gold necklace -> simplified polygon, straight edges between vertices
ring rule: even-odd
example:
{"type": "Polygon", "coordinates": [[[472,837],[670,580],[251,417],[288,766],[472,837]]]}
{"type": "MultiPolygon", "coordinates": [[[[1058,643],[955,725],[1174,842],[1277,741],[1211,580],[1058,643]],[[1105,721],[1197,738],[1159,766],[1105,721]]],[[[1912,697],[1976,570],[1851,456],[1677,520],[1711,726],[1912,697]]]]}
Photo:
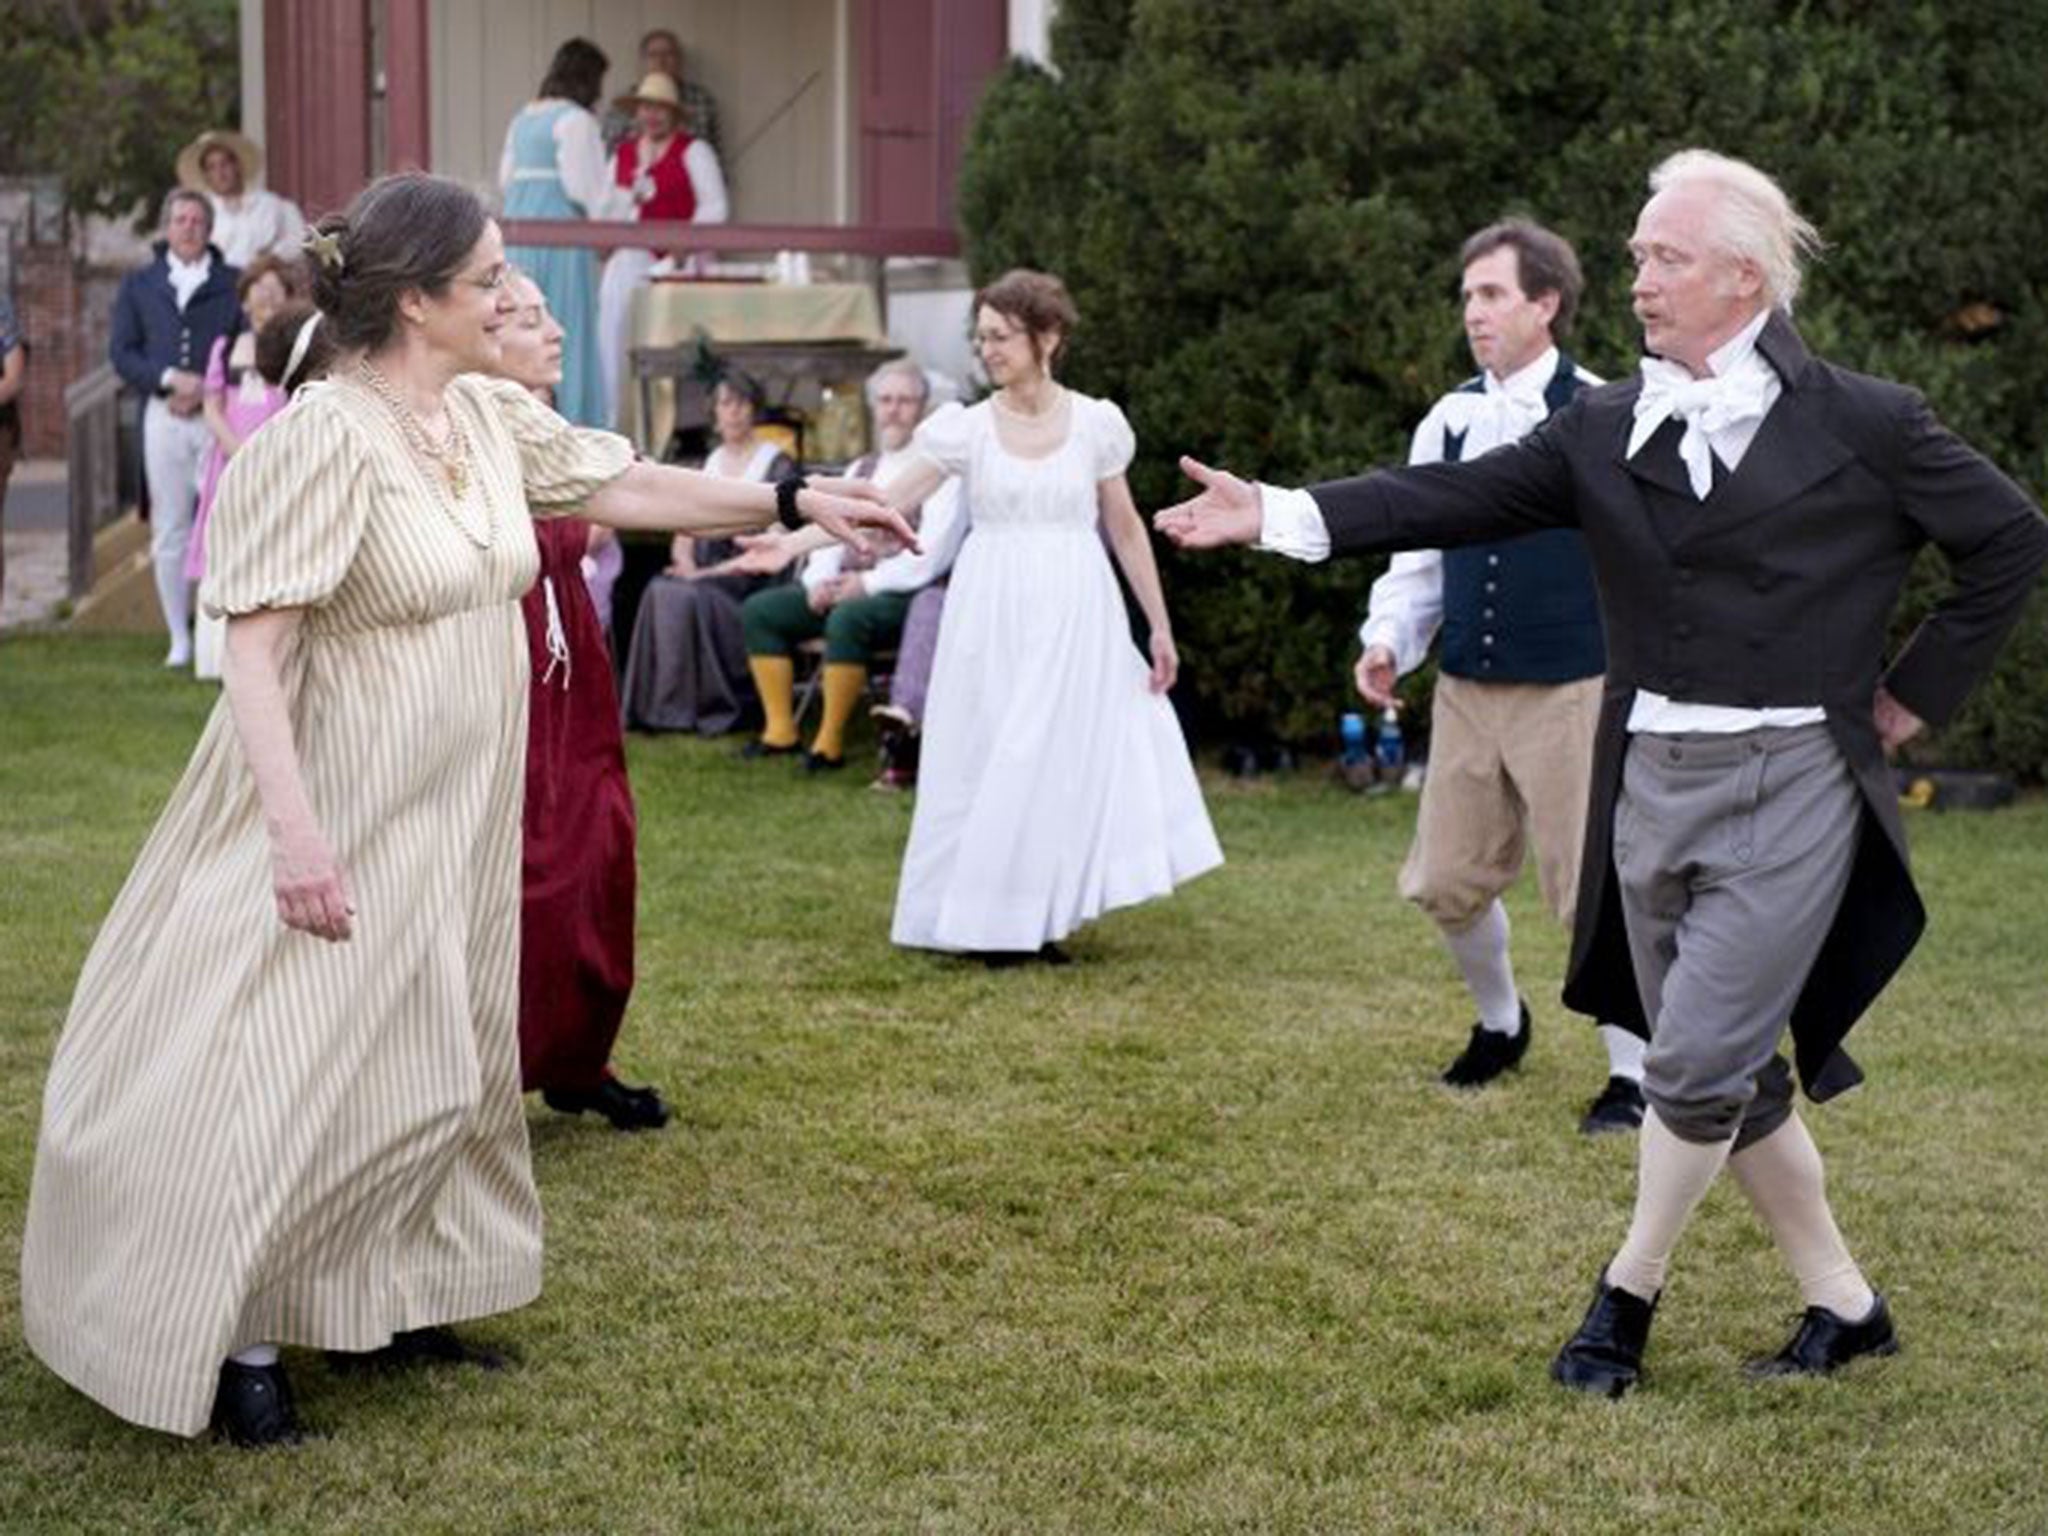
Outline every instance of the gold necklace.
{"type": "Polygon", "coordinates": [[[470,476],[470,444],[453,407],[447,409],[448,430],[444,444],[435,444],[422,423],[390,381],[365,358],[357,362],[357,374],[391,411],[398,422],[402,436],[416,455],[439,470],[454,501],[459,503],[467,494],[470,476]]]}

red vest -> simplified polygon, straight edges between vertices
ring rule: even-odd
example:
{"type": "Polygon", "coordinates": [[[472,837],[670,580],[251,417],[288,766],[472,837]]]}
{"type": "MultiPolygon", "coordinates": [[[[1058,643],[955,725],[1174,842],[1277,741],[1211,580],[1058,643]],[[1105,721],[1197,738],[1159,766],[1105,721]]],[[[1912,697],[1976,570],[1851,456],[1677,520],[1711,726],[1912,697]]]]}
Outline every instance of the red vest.
{"type": "MultiPolygon", "coordinates": [[[[684,161],[685,154],[692,141],[689,135],[678,132],[649,169],[656,190],[653,198],[639,206],[638,217],[641,221],[670,220],[685,222],[692,220],[696,211],[695,190],[684,161]]],[[[640,138],[634,134],[619,144],[615,161],[615,179],[618,186],[630,189],[639,174],[640,138]]]]}

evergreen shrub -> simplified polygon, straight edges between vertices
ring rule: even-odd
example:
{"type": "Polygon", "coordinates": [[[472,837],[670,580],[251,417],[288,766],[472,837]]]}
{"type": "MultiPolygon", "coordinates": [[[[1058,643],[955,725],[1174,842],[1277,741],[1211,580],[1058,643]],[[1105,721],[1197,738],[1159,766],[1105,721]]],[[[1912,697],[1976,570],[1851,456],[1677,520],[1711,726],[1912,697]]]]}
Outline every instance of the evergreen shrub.
{"type": "MultiPolygon", "coordinates": [[[[1640,355],[1624,247],[1654,162],[1697,144],[1750,159],[1776,174],[1829,240],[1796,314],[1810,345],[1833,361],[1920,387],[1946,422],[2037,495],[2048,485],[2048,161],[2042,125],[2048,118],[2048,8],[2002,0],[1911,6],[1711,0],[1621,0],[1570,7],[1525,0],[1274,0],[1255,6],[1204,0],[1063,0],[1052,29],[1054,72],[1014,63],[984,96],[961,170],[960,215],[976,281],[1021,263],[1061,273],[1083,314],[1067,372],[1075,385],[1123,403],[1140,437],[1132,487],[1148,510],[1187,493],[1175,461],[1182,451],[1276,483],[1303,484],[1402,459],[1413,426],[1437,395],[1471,373],[1458,321],[1456,252],[1467,233],[1510,211],[1532,215],[1575,241],[1589,280],[1572,352],[1603,377],[1633,369],[1640,355]]],[[[1162,551],[1193,715],[1211,738],[1328,745],[1350,692],[1356,629],[1377,561],[1312,568],[1249,552],[1186,558],[1162,551]]],[[[2038,600],[1989,683],[1922,759],[2048,775],[2048,604],[2038,600]]],[[[1924,611],[1943,574],[1930,558],[1901,608],[1899,639],[1924,611]]]]}

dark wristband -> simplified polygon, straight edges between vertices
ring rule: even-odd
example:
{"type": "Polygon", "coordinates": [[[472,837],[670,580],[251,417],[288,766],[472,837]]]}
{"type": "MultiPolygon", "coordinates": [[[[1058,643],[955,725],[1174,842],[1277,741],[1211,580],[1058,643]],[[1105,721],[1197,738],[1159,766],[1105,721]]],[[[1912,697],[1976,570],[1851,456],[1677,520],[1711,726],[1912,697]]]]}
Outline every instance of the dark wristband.
{"type": "Polygon", "coordinates": [[[797,509],[797,497],[808,485],[808,480],[802,473],[793,472],[779,479],[775,485],[776,510],[779,523],[787,529],[796,530],[802,526],[803,520],[797,509]]]}

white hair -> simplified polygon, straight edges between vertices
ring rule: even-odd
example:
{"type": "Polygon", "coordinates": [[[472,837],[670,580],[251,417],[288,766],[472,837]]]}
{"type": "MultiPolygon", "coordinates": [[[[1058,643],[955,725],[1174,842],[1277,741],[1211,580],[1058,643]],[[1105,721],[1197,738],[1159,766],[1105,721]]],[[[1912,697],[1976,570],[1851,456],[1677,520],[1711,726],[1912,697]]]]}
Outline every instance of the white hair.
{"type": "Polygon", "coordinates": [[[1801,290],[1804,261],[1824,247],[1819,231],[1797,211],[1779,184],[1766,173],[1749,163],[1696,147],[1673,154],[1651,170],[1648,183],[1653,195],[1684,185],[1705,185],[1718,194],[1712,225],[1714,239],[1727,254],[1754,262],[1761,271],[1769,303],[1789,314],[1801,290]]]}
{"type": "Polygon", "coordinates": [[[883,363],[868,376],[864,387],[868,403],[871,408],[876,404],[876,394],[882,381],[893,375],[915,380],[918,388],[921,405],[928,404],[932,393],[931,382],[921,367],[910,357],[902,357],[883,363]]]}

